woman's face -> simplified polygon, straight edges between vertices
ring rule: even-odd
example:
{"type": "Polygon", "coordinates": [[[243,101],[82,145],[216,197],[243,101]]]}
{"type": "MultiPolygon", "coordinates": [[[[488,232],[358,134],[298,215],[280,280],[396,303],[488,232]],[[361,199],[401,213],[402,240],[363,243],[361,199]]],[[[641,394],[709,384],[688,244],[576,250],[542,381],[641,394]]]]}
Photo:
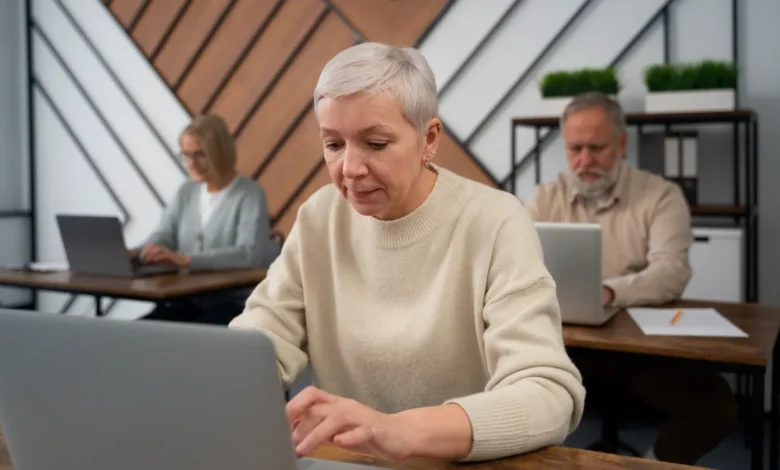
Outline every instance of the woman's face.
{"type": "Polygon", "coordinates": [[[409,214],[425,200],[431,188],[426,188],[426,178],[435,181],[435,175],[424,167],[423,163],[429,159],[429,154],[434,154],[438,143],[440,124],[438,119],[432,119],[425,136],[421,136],[417,129],[403,117],[400,103],[380,93],[370,95],[362,94],[332,99],[323,97],[318,104],[318,117],[325,161],[333,182],[358,213],[384,220],[393,220],[409,214]]]}
{"type": "Polygon", "coordinates": [[[205,182],[211,178],[215,173],[211,163],[204,153],[197,138],[196,137],[185,133],[180,138],[181,155],[190,176],[193,180],[200,182],[205,182]]]}

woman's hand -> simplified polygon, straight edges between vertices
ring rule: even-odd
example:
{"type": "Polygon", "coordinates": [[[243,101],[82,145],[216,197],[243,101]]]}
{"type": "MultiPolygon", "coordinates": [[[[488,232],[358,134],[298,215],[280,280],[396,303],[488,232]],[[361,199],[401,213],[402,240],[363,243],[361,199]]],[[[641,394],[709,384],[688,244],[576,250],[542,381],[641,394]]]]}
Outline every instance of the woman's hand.
{"type": "Polygon", "coordinates": [[[180,268],[186,268],[190,262],[190,256],[172,251],[165,247],[153,244],[150,244],[143,248],[140,255],[142,262],[149,265],[168,265],[180,268]]]}
{"type": "Polygon", "coordinates": [[[286,413],[292,428],[292,440],[299,456],[307,455],[323,444],[331,442],[338,446],[354,452],[373,454],[384,460],[399,461],[409,457],[412,451],[409,442],[412,429],[397,415],[384,414],[350,399],[343,398],[329,394],[315,387],[308,387],[296,396],[287,404],[286,413]]]}

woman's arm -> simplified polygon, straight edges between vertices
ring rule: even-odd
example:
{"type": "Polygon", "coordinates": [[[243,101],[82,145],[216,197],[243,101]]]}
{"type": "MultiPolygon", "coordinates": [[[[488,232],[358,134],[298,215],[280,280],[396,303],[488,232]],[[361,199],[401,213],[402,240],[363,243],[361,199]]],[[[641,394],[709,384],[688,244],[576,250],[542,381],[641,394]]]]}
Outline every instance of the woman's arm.
{"type": "Polygon", "coordinates": [[[483,335],[486,365],[490,375],[485,392],[455,399],[449,402],[460,405],[469,417],[473,434],[473,445],[467,460],[484,460],[532,451],[549,445],[558,444],[578,425],[584,406],[585,392],[580,374],[568,356],[563,343],[560,311],[556,296],[555,284],[543,263],[541,248],[536,231],[525,211],[518,205],[517,209],[500,227],[496,236],[491,264],[488,273],[486,298],[482,314],[485,330],[483,335]]]}
{"type": "Polygon", "coordinates": [[[251,329],[260,330],[269,336],[274,343],[280,374],[285,386],[289,387],[308,363],[308,355],[302,348],[306,338],[305,316],[298,242],[298,221],[291,231],[277,262],[271,265],[265,280],[258,285],[247,300],[244,312],[230,323],[231,328],[251,329]]]}

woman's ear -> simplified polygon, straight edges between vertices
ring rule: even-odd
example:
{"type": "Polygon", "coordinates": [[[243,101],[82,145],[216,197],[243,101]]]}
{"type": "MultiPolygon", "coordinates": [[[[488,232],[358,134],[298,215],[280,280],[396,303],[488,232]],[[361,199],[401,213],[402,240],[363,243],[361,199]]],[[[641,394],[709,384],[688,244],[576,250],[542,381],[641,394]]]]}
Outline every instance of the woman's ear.
{"type": "Polygon", "coordinates": [[[441,122],[438,118],[435,118],[430,121],[426,130],[425,141],[425,151],[426,155],[435,155],[438,147],[443,130],[443,126],[441,122]]]}

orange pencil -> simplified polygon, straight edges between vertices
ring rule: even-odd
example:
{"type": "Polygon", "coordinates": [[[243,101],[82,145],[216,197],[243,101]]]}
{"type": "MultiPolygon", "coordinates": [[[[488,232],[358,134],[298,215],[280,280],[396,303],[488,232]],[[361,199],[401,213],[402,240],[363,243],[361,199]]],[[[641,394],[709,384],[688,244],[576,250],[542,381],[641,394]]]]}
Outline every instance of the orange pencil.
{"type": "Polygon", "coordinates": [[[673,317],[670,322],[671,325],[674,325],[681,317],[683,313],[681,310],[678,310],[673,317]]]}

